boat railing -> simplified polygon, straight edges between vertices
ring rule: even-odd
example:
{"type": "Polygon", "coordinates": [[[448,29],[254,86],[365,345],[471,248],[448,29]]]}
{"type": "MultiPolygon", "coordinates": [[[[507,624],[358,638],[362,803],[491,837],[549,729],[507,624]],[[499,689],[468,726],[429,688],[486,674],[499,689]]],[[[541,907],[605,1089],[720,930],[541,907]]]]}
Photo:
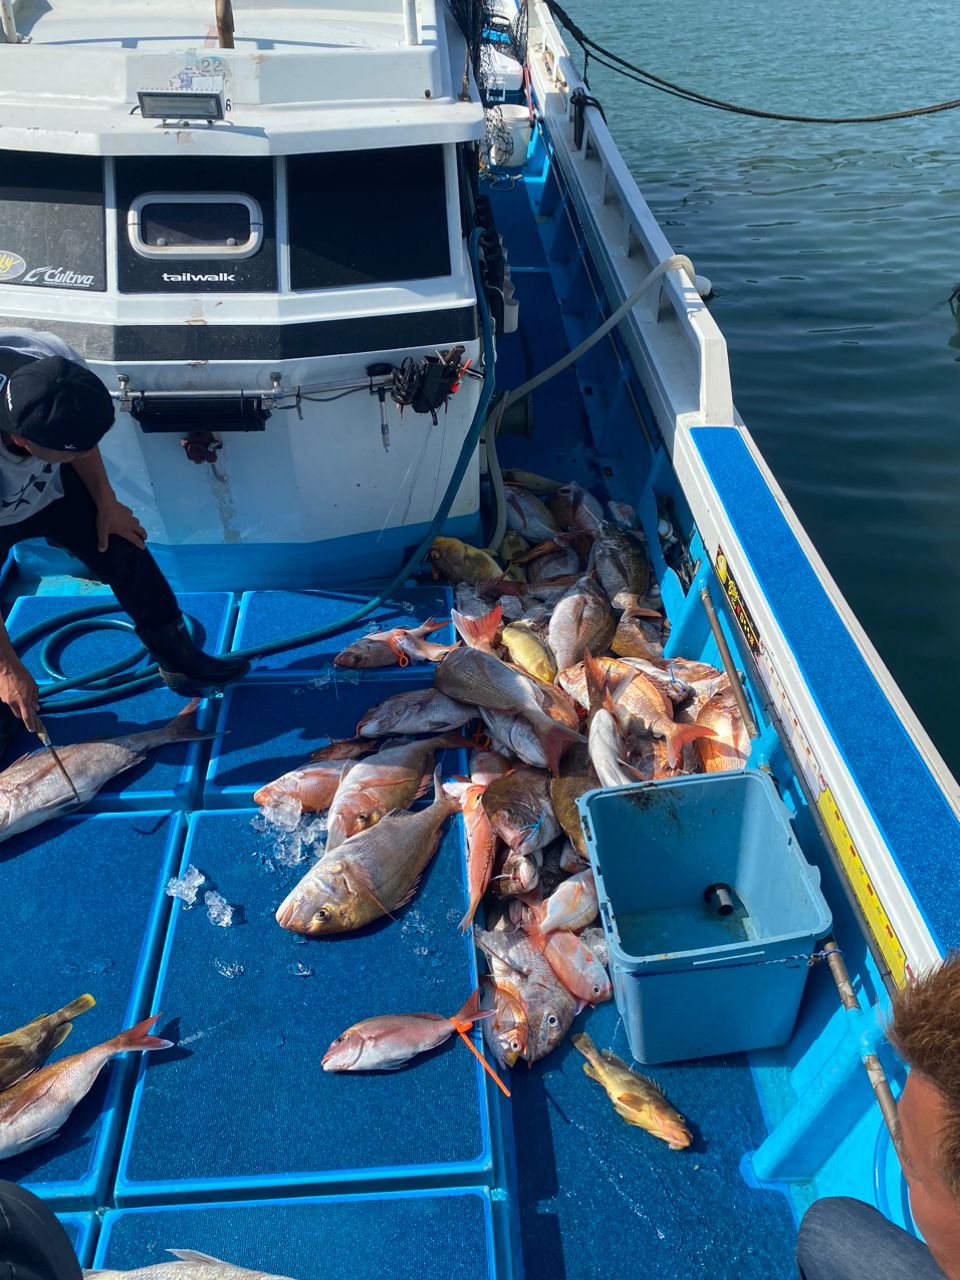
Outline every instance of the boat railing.
{"type": "MultiPolygon", "coordinates": [[[[532,77],[551,142],[609,297],[615,301],[627,298],[646,274],[674,252],[625,164],[600,110],[579,96],[589,94],[545,3],[535,0],[530,7],[529,59],[532,77]]],[[[684,270],[670,271],[636,306],[620,328],[670,449],[676,426],[730,425],[738,420],[734,409],[726,343],[696,286],[684,270]]]]}

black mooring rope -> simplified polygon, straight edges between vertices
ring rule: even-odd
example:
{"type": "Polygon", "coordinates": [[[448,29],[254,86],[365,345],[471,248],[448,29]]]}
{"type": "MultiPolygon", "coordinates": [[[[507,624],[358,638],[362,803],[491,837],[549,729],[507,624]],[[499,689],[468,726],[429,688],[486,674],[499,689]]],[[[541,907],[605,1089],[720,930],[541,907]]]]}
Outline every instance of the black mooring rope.
{"type": "Polygon", "coordinates": [[[825,117],[781,113],[745,107],[714,98],[664,79],[630,62],[596,42],[584,32],[555,0],[545,0],[547,7],[555,19],[565,28],[584,51],[586,61],[591,59],[601,65],[636,82],[694,103],[737,114],[764,119],[811,124],[866,124],[905,119],[939,113],[960,107],[960,98],[928,106],[865,116],[825,117]]]}

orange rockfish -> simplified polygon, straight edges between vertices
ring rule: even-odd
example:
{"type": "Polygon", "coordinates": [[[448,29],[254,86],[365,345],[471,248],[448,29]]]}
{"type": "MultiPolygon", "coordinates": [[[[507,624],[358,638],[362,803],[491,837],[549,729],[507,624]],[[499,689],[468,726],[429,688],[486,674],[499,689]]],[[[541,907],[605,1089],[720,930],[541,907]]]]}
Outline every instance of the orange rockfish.
{"type": "Polygon", "coordinates": [[[544,935],[532,924],[526,930],[532,945],[540,951],[563,986],[580,1001],[595,1005],[609,1000],[613,993],[612,985],[605,969],[587,945],[573,933],[563,930],[544,935]]]}
{"type": "Polygon", "coordinates": [[[378,1070],[397,1070],[413,1057],[438,1047],[457,1031],[470,1029],[476,1021],[492,1016],[492,1010],[480,1011],[480,992],[478,988],[452,1018],[432,1013],[419,1013],[375,1016],[354,1024],[335,1039],[323,1055],[322,1070],[334,1072],[378,1070]]]}
{"type": "Polygon", "coordinates": [[[370,633],[357,640],[338,653],[334,659],[334,666],[354,669],[359,668],[374,668],[398,665],[404,667],[413,662],[438,662],[457,645],[445,646],[428,641],[425,637],[444,627],[447,623],[431,618],[415,629],[397,627],[387,631],[370,633]]]}
{"type": "Polygon", "coordinates": [[[589,1035],[583,1033],[572,1036],[572,1042],[587,1060],[583,1068],[587,1075],[601,1084],[619,1114],[627,1123],[644,1129],[667,1143],[672,1150],[684,1149],[691,1144],[691,1135],[686,1127],[684,1119],[668,1102],[659,1086],[651,1079],[634,1072],[620,1059],[608,1050],[598,1051],[589,1035]]]}
{"type": "Polygon", "coordinates": [[[533,909],[533,917],[539,930],[545,934],[558,930],[578,931],[590,925],[598,914],[598,895],[592,870],[588,869],[579,872],[561,883],[556,890],[533,909]]]}
{"type": "Polygon", "coordinates": [[[173,1042],[148,1034],[149,1029],[161,1015],[156,1014],[111,1039],[82,1053],[64,1058],[31,1074],[0,1095],[0,1160],[19,1154],[54,1138],[74,1108],[92,1087],[102,1069],[113,1057],[124,1052],[158,1050],[171,1047],[173,1042]]]}
{"type": "Polygon", "coordinates": [[[350,759],[334,759],[312,762],[301,766],[285,774],[261,788],[255,793],[253,799],[257,805],[269,809],[281,804],[287,798],[298,803],[303,812],[321,812],[329,808],[333,801],[342,777],[352,765],[350,759]]]}

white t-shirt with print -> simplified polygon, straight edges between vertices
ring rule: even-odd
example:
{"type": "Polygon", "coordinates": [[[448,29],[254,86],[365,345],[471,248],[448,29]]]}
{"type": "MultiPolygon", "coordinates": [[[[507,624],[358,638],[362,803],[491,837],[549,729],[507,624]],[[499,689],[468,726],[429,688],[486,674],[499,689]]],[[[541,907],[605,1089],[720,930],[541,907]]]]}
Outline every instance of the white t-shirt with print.
{"type": "MultiPolygon", "coordinates": [[[[10,450],[0,436],[0,526],[7,526],[21,522],[63,496],[60,464],[45,462],[30,455],[23,456],[10,450]]],[[[40,358],[58,355],[85,366],[83,358],[62,339],[51,333],[26,330],[0,330],[0,349],[40,358]]]]}

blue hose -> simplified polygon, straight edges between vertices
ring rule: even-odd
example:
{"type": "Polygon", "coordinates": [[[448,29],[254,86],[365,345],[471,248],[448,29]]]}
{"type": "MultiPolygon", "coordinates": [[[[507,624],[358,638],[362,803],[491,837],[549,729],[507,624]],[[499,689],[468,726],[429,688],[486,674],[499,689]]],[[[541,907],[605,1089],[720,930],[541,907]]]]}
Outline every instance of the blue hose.
{"type": "MultiPolygon", "coordinates": [[[[70,637],[87,630],[104,628],[133,631],[133,624],[124,619],[104,618],[103,613],[119,612],[119,606],[91,605],[32,626],[16,638],[21,650],[45,636],[40,656],[45,669],[56,678],[41,686],[41,709],[45,712],[79,710],[121,699],[155,685],[160,671],[155,664],[136,670],[128,670],[146,654],[145,648],[122,661],[70,678],[64,678],[56,656],[70,637]],[[71,696],[62,696],[75,689],[85,691],[71,696]]],[[[480,228],[472,231],[468,246],[480,317],[484,359],[483,383],[475,413],[443,497],[423,538],[395,577],[364,604],[328,625],[259,647],[240,651],[233,655],[252,659],[308,645],[353,625],[390,598],[422,560],[446,520],[480,439],[495,384],[495,359],[491,319],[480,271],[479,252],[480,228]]]]}

